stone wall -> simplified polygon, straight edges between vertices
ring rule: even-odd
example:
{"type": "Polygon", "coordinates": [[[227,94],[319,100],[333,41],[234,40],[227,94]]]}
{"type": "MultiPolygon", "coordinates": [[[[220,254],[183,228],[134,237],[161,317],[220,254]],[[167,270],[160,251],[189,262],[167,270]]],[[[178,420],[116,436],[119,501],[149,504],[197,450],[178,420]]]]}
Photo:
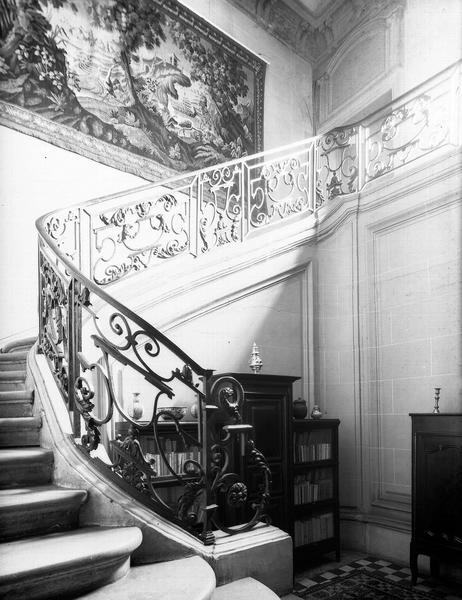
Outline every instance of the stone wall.
{"type": "Polygon", "coordinates": [[[460,412],[462,408],[462,346],[461,324],[462,278],[460,267],[462,248],[462,221],[460,153],[454,152],[448,161],[438,159],[404,173],[386,176],[367,185],[360,198],[345,202],[345,222],[326,233],[318,246],[315,352],[316,394],[322,409],[329,417],[340,417],[341,502],[344,519],[344,544],[407,561],[411,490],[411,433],[410,412],[432,412],[434,387],[442,387],[440,407],[443,412],[460,412]]]}

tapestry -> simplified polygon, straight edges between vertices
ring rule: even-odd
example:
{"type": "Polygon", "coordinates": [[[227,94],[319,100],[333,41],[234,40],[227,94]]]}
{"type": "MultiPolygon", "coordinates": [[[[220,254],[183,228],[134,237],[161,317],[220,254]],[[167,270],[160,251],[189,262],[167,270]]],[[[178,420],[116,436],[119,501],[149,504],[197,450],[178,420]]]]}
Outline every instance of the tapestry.
{"type": "Polygon", "coordinates": [[[422,590],[417,587],[412,587],[409,582],[393,581],[370,571],[358,569],[349,574],[337,577],[326,582],[309,588],[305,594],[299,596],[307,600],[442,600],[442,595],[422,590]]]}
{"type": "Polygon", "coordinates": [[[175,0],[0,0],[0,123],[99,161],[150,179],[181,171],[189,171],[259,152],[263,147],[263,106],[265,63],[175,0]]]}

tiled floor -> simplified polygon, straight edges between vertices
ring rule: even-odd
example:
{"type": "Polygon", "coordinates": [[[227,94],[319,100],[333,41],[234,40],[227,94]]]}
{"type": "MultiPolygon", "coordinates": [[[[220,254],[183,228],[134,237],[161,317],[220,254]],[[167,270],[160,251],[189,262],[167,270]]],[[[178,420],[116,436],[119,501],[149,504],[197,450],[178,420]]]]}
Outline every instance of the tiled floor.
{"type": "MultiPolygon", "coordinates": [[[[353,553],[344,553],[341,562],[319,563],[304,571],[296,571],[295,578],[294,593],[284,596],[283,600],[298,600],[312,587],[333,578],[346,575],[356,569],[364,569],[378,572],[386,579],[397,582],[410,583],[410,571],[408,566],[398,564],[388,561],[353,553]]],[[[462,586],[420,577],[419,576],[415,589],[430,592],[437,598],[443,600],[462,600],[462,586]]]]}

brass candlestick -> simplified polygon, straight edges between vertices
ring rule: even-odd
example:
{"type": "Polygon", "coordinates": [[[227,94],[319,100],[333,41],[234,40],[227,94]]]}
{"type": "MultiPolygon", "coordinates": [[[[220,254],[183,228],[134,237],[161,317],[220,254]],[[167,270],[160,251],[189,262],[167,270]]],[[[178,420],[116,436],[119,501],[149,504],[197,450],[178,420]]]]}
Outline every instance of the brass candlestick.
{"type": "Polygon", "coordinates": [[[437,387],[434,388],[435,392],[435,398],[434,396],[435,403],[433,411],[433,414],[440,414],[439,405],[439,400],[441,388],[437,387]]]}

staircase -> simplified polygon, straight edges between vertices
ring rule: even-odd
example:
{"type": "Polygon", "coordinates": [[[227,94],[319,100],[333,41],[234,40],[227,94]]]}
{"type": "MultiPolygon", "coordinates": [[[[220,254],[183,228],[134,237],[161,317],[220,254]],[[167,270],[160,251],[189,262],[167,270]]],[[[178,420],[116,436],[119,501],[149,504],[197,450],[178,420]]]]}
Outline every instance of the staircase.
{"type": "Polygon", "coordinates": [[[27,353],[34,340],[2,348],[0,352],[0,597],[15,600],[82,598],[89,600],[124,600],[129,597],[139,600],[222,600],[236,600],[252,596],[264,600],[274,600],[278,597],[265,586],[250,577],[216,588],[214,571],[202,558],[195,556],[160,563],[130,567],[130,554],[141,544],[142,536],[139,527],[79,527],[79,512],[88,495],[87,491],[60,487],[53,484],[54,452],[40,447],[41,416],[34,414],[34,392],[27,389],[26,378],[27,353]]]}

